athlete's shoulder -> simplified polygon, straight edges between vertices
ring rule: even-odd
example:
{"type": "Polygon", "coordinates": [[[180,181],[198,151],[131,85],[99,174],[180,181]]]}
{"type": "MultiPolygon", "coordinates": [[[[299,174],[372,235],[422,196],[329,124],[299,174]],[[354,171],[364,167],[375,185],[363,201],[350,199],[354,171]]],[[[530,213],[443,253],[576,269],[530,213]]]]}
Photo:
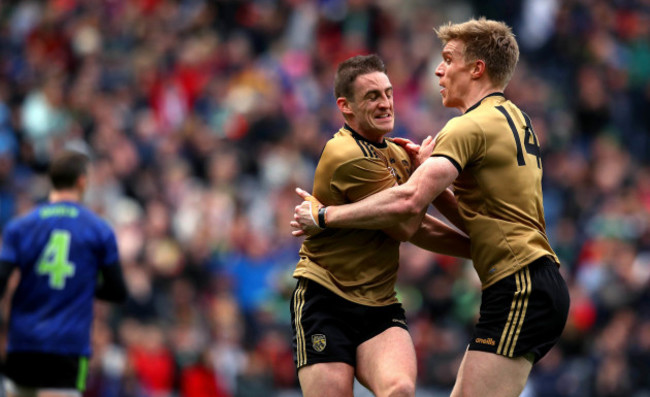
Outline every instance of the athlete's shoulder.
{"type": "Polygon", "coordinates": [[[493,98],[489,98],[492,100],[487,100],[475,109],[460,116],[463,119],[472,121],[478,125],[484,125],[487,123],[491,123],[502,120],[504,110],[509,109],[518,109],[514,103],[503,97],[497,97],[493,98]]]}
{"type": "Polygon", "coordinates": [[[369,157],[373,157],[374,153],[371,148],[368,142],[355,136],[353,133],[345,128],[341,128],[327,143],[321,156],[321,161],[330,164],[340,164],[355,160],[369,157]]]}
{"type": "Polygon", "coordinates": [[[33,224],[39,220],[39,212],[43,205],[40,205],[35,208],[24,214],[17,216],[13,218],[6,224],[4,229],[4,233],[16,232],[20,232],[24,230],[33,230],[34,228],[33,224]]]}
{"type": "Polygon", "coordinates": [[[468,135],[473,133],[477,133],[481,132],[481,123],[476,119],[468,114],[464,114],[450,119],[440,131],[438,136],[451,136],[455,134],[459,134],[468,135]]]}
{"type": "Polygon", "coordinates": [[[78,207],[80,214],[83,218],[83,220],[91,224],[96,228],[104,232],[112,232],[112,227],[107,220],[85,206],[79,205],[78,207]]]}
{"type": "Polygon", "coordinates": [[[407,154],[407,153],[406,149],[397,143],[391,138],[388,137],[384,139],[386,141],[388,146],[394,151],[399,152],[397,153],[407,154]]]}

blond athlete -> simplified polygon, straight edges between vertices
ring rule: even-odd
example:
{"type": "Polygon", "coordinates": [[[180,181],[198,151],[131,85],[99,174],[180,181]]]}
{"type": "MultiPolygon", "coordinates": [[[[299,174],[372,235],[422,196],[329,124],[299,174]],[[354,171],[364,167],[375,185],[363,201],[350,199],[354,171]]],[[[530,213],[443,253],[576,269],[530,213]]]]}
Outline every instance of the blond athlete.
{"type": "MultiPolygon", "coordinates": [[[[352,205],[321,207],[322,229],[354,227],[370,229],[383,228],[413,218],[452,183],[461,215],[472,242],[471,255],[483,288],[480,317],[460,367],[452,396],[495,397],[519,396],[524,387],[533,364],[543,357],[558,340],[566,321],[569,304],[567,287],[558,270],[559,262],[546,237],[541,185],[542,168],[539,144],[528,116],[503,96],[503,92],[515,69],[519,54],[517,43],[509,27],[502,23],[481,18],[463,23],[443,25],[437,32],[444,45],[441,64],[436,69],[444,106],[457,108],[464,114],[449,121],[436,138],[432,156],[422,163],[406,183],[379,193],[352,205]]],[[[319,204],[299,190],[308,201],[297,207],[293,227],[299,229],[293,235],[309,234],[319,230],[312,220],[311,210],[319,204]]],[[[422,152],[432,143],[424,142],[422,152]]]]}
{"type": "MultiPolygon", "coordinates": [[[[382,230],[328,229],[306,239],[300,250],[300,259],[293,274],[298,280],[291,301],[294,357],[303,394],[307,397],[351,397],[355,377],[377,396],[413,396],[415,392],[416,366],[415,354],[404,311],[396,296],[395,288],[398,266],[400,240],[409,239],[420,247],[452,255],[470,257],[469,240],[444,224],[421,211],[418,215],[403,225],[395,225],[382,230]]],[[[376,55],[352,57],[339,65],[335,78],[335,96],[346,123],[325,146],[315,173],[313,193],[321,202],[332,205],[354,202],[406,181],[411,173],[411,158],[404,148],[384,136],[392,131],[394,126],[393,91],[383,63],[376,55]]]]}

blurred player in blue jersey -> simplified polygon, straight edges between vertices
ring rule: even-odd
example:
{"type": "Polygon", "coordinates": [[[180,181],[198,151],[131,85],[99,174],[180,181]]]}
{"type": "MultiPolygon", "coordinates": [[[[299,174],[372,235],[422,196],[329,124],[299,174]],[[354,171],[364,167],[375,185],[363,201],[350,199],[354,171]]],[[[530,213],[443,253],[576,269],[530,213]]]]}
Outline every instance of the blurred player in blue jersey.
{"type": "Polygon", "coordinates": [[[48,172],[53,187],[47,204],[37,208],[25,216],[12,220],[4,229],[0,258],[0,298],[4,295],[8,279],[14,269],[19,269],[20,279],[12,299],[9,323],[7,354],[5,364],[5,384],[8,397],[80,397],[85,388],[88,366],[88,359],[91,354],[90,339],[94,297],[116,303],[126,300],[127,292],[121,270],[114,232],[106,222],[80,204],[87,185],[88,156],[74,151],[65,151],[54,159],[48,172]]]}

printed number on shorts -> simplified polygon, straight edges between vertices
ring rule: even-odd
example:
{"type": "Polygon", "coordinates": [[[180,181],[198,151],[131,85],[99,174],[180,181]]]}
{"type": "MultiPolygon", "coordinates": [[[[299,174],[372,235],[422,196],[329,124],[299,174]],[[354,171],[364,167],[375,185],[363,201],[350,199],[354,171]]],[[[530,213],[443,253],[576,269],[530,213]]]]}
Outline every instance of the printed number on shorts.
{"type": "Polygon", "coordinates": [[[48,242],[40,256],[37,266],[37,275],[49,275],[49,284],[51,288],[60,290],[65,288],[66,278],[74,276],[75,270],[75,265],[68,260],[70,244],[70,232],[63,230],[54,230],[51,234],[48,242]]]}
{"type": "MultiPolygon", "coordinates": [[[[526,114],[522,112],[524,118],[526,123],[524,127],[525,131],[524,140],[524,146],[527,153],[535,156],[537,161],[538,168],[541,168],[541,149],[529,118],[526,114]]],[[[502,105],[495,107],[505,116],[513,134],[515,140],[517,152],[517,161],[519,166],[525,166],[526,164],[523,154],[521,141],[519,134],[512,118],[502,105]]]]}

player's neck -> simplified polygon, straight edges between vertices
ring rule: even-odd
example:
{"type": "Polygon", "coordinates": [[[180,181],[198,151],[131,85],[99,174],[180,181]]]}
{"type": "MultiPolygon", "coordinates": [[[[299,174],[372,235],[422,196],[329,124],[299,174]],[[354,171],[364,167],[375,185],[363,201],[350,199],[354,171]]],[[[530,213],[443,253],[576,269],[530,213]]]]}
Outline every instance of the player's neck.
{"type": "Polygon", "coordinates": [[[459,109],[463,114],[470,108],[489,95],[498,92],[503,92],[503,89],[498,88],[491,85],[486,85],[482,86],[479,86],[469,94],[463,104],[459,109]]]}
{"type": "Polygon", "coordinates": [[[384,142],[384,136],[386,133],[379,132],[374,134],[364,130],[357,125],[353,122],[346,121],[346,127],[365,139],[370,142],[381,144],[384,142]]]}
{"type": "Polygon", "coordinates": [[[78,190],[74,189],[67,189],[65,190],[54,190],[50,192],[49,196],[49,200],[51,203],[62,202],[81,202],[81,194],[78,190]]]}

